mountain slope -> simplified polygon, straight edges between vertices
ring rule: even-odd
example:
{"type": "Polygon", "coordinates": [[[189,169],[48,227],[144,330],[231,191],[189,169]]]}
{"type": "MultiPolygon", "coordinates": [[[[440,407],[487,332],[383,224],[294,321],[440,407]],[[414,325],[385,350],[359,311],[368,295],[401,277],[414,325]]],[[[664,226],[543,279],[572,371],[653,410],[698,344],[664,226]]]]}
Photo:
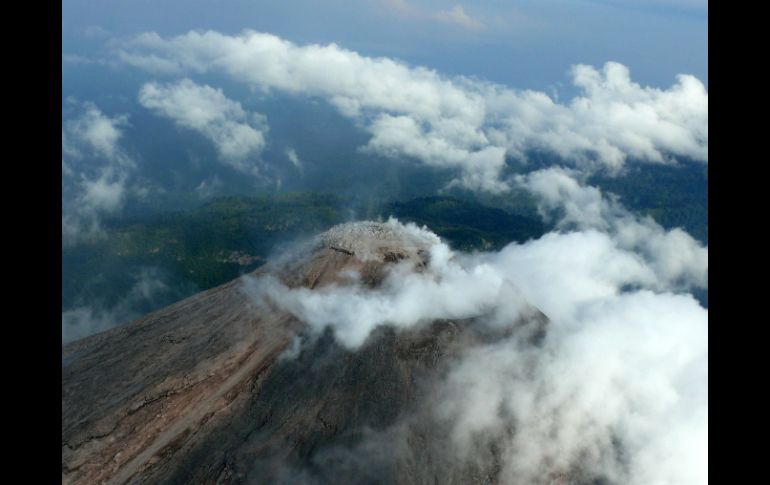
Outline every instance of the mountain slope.
{"type": "MultiPolygon", "coordinates": [[[[62,376],[62,483],[496,483],[500,450],[491,442],[483,459],[470,462],[450,462],[444,450],[449,440],[448,428],[424,408],[452,361],[475,342],[498,338],[495,332],[466,320],[437,320],[407,329],[378,327],[357,350],[340,345],[330,330],[314,335],[300,319],[278,306],[260,301],[253,293],[253,280],[271,274],[289,288],[319,289],[348,280],[354,272],[364,287],[377,288],[391,269],[407,267],[416,272],[424,271],[429,257],[427,243],[408,234],[393,232],[386,224],[362,223],[337,226],[312,242],[242,278],[204,292],[118,328],[70,344],[63,349],[62,376]],[[298,334],[305,343],[296,347],[298,334]]],[[[529,322],[514,322],[501,333],[514,331],[514,323],[544,326],[547,318],[537,311],[529,322]]]]}

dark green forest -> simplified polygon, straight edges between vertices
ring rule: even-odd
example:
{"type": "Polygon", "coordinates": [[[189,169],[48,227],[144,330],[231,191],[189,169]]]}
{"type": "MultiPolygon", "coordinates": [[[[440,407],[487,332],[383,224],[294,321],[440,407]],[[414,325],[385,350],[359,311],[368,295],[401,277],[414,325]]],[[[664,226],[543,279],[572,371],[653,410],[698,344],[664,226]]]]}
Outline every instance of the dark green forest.
{"type": "MultiPolygon", "coordinates": [[[[62,311],[85,304],[108,308],[115,306],[152,270],[153,277],[160,278],[166,291],[160,298],[145,298],[137,308],[139,314],[164,306],[199,291],[214,287],[259,267],[284,245],[316,234],[338,223],[360,219],[386,219],[391,216],[429,228],[456,250],[498,250],[510,242],[522,242],[539,237],[551,229],[538,215],[534,200],[518,191],[504,197],[481,198],[457,192],[452,196],[404,197],[384,202],[381,194],[367,198],[357,194],[332,194],[313,192],[289,192],[247,196],[225,196],[212,199],[190,208],[172,211],[154,210],[137,210],[103,221],[105,235],[97,240],[62,249],[62,311]]],[[[708,244],[708,168],[699,163],[685,163],[678,166],[638,164],[622,176],[594,175],[588,182],[618,197],[621,203],[635,212],[651,216],[666,228],[681,227],[703,243],[708,244]]],[[[707,303],[707,291],[697,295],[702,302],[707,303]]]]}
{"type": "Polygon", "coordinates": [[[134,285],[136,268],[160,268],[175,287],[184,288],[184,295],[216,286],[257,268],[283,244],[314,235],[336,224],[352,219],[355,214],[366,213],[368,218],[385,219],[390,216],[429,227],[456,249],[469,250],[499,249],[511,241],[523,241],[541,236],[546,230],[533,208],[529,217],[451,197],[428,197],[386,204],[378,208],[363,207],[355,200],[334,195],[311,193],[290,193],[249,197],[233,196],[214,199],[193,210],[124,217],[105,221],[106,236],[94,242],[63,249],[63,308],[91,301],[102,301],[111,306],[134,285]]]}

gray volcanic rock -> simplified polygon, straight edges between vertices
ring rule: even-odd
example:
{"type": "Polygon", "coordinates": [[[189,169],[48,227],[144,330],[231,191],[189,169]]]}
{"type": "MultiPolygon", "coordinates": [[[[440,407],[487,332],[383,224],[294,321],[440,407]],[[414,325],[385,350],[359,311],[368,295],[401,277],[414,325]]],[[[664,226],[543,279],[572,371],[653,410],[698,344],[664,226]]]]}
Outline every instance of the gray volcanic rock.
{"type": "MultiPolygon", "coordinates": [[[[437,321],[411,329],[378,328],[360,349],[353,351],[339,345],[330,332],[308,339],[295,357],[281,356],[298,335],[303,335],[304,323],[285,311],[254,303],[239,279],[194,296],[121,327],[69,344],[62,351],[62,483],[97,483],[497,483],[500,463],[494,442],[484,457],[471,463],[458,463],[445,456],[448,431],[424,407],[453,360],[475,342],[501,337],[469,321],[437,321]]],[[[393,264],[412,264],[415,272],[425,268],[432,240],[379,223],[357,223],[337,226],[294,254],[277,260],[251,275],[273,274],[288,286],[313,288],[343,281],[352,269],[359,274],[364,285],[376,287],[393,264]]],[[[538,311],[527,323],[542,328],[547,319],[538,311]]]]}

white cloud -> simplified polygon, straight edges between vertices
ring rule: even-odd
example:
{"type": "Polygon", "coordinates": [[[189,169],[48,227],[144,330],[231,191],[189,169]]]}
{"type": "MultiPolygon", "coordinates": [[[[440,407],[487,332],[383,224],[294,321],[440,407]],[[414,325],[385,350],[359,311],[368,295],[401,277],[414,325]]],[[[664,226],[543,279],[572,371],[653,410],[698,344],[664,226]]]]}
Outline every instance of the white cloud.
{"type": "MultiPolygon", "coordinates": [[[[473,458],[478,449],[513,425],[515,432],[503,439],[501,481],[508,483],[553,483],[552,478],[579,467],[591,477],[597,475],[614,483],[645,484],[652,483],[707,484],[708,437],[708,364],[707,313],[692,297],[645,291],[574,300],[567,314],[553,319],[541,347],[522,346],[516,337],[476,348],[463,358],[451,372],[436,400],[437,414],[452,425],[455,451],[460,458],[473,458]]],[[[552,291],[568,291],[560,295],[570,297],[569,287],[552,291]]]]}
{"type": "Polygon", "coordinates": [[[518,182],[537,196],[542,211],[547,215],[556,209],[561,212],[559,226],[563,228],[592,229],[610,233],[619,248],[633,251],[655,271],[657,281],[663,282],[666,287],[689,286],[708,288],[708,249],[681,229],[665,230],[650,217],[639,218],[621,206],[617,201],[605,199],[597,188],[580,185],[569,171],[559,168],[548,168],[519,177],[518,182]]]}
{"type": "Polygon", "coordinates": [[[223,181],[215,175],[202,181],[195,189],[196,192],[200,198],[204,199],[209,198],[221,192],[225,185],[223,181]]]}
{"type": "Polygon", "coordinates": [[[67,135],[82,142],[101,156],[108,158],[114,157],[118,149],[117,142],[122,135],[121,126],[125,125],[127,121],[126,116],[119,116],[112,118],[106,116],[93,104],[88,102],[83,104],[84,110],[79,117],[66,123],[67,135]]]}
{"type": "Polygon", "coordinates": [[[172,84],[146,83],[140,90],[139,101],[142,105],[160,115],[171,119],[178,125],[199,132],[214,144],[223,162],[245,173],[257,173],[256,158],[265,146],[266,119],[260,114],[246,112],[239,103],[226,97],[222,91],[206,85],[199,85],[188,79],[172,84]]]}
{"type": "Polygon", "coordinates": [[[466,14],[462,6],[460,5],[455,5],[451,10],[440,10],[433,15],[433,18],[441,22],[443,22],[457,25],[469,30],[481,30],[485,28],[484,24],[466,14]]]}
{"type": "Polygon", "coordinates": [[[63,179],[62,234],[63,244],[69,245],[101,235],[100,216],[105,213],[115,212],[123,206],[128,190],[128,180],[135,167],[135,163],[118,144],[123,134],[122,127],[127,126],[127,116],[107,117],[95,104],[88,102],[80,103],[74,100],[69,100],[66,107],[76,109],[80,113],[71,118],[63,120],[62,129],[62,175],[63,179]]]}
{"type": "Polygon", "coordinates": [[[120,207],[123,201],[125,193],[125,180],[121,177],[111,177],[105,173],[97,179],[91,180],[83,180],[83,186],[84,190],[81,201],[87,205],[110,212],[120,207]]]}
{"type": "Polygon", "coordinates": [[[516,89],[461,77],[448,77],[422,67],[411,67],[393,59],[366,57],[333,44],[299,46],[270,34],[246,31],[235,37],[212,31],[193,32],[167,39],[153,33],[144,33],[123,46],[119,54],[126,63],[155,72],[223,72],[234,79],[263,90],[279,90],[290,94],[323,97],[344,115],[355,120],[373,135],[366,148],[387,155],[413,157],[426,164],[462,172],[456,183],[477,190],[504,191],[508,183],[500,178],[507,156],[523,158],[533,149],[554,153],[582,168],[607,168],[617,172],[629,158],[665,164],[673,155],[708,161],[708,94],[702,83],[692,76],[680,75],[669,89],[646,88],[632,81],[626,67],[609,61],[601,70],[585,65],[575,66],[570,75],[581,93],[571,101],[561,104],[542,92],[516,89]]]}
{"type": "Polygon", "coordinates": [[[135,55],[120,51],[118,55],[119,60],[123,62],[151,72],[162,74],[177,74],[181,72],[179,65],[174,61],[150,54],[146,55],[135,55]]]}
{"type": "Polygon", "coordinates": [[[304,170],[303,164],[296,151],[294,148],[289,147],[285,151],[286,156],[295,168],[299,171],[300,175],[302,175],[304,170]]]}

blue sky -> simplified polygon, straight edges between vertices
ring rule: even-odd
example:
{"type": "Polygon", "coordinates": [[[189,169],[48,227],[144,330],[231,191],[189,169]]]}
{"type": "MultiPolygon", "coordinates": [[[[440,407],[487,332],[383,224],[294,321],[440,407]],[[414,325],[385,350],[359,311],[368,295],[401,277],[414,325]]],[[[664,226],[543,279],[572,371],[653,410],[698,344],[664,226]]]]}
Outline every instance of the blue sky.
{"type": "MultiPolygon", "coordinates": [[[[644,85],[668,87],[678,73],[692,74],[708,86],[708,23],[706,2],[687,0],[654,1],[612,0],[599,1],[571,0],[508,1],[486,0],[472,2],[401,0],[332,0],[328,1],[288,0],[273,2],[238,0],[107,0],[101,1],[67,0],[62,3],[63,55],[105,55],[108,42],[151,30],[163,36],[178,35],[191,30],[212,30],[234,35],[245,29],[271,33],[298,44],[333,42],[363,55],[394,57],[413,65],[423,65],[449,75],[475,76],[521,89],[557,90],[564,96],[571,96],[567,73],[571,65],[581,63],[599,66],[608,61],[615,61],[628,66],[634,79],[644,85]]],[[[64,76],[78,76],[77,72],[67,71],[64,76]]]]}

